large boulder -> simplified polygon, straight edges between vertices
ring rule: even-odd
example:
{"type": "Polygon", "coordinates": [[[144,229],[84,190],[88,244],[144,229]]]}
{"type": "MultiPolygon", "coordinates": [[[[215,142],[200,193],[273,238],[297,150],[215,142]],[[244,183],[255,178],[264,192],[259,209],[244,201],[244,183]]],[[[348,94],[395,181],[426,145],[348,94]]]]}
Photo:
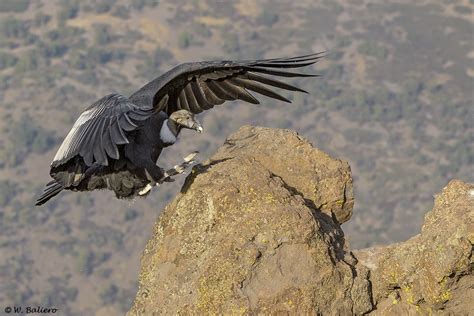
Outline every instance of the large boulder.
{"type": "Polygon", "coordinates": [[[433,314],[468,315],[472,310],[473,294],[474,186],[455,179],[436,197],[434,209],[427,214],[420,234],[402,243],[350,252],[339,224],[351,218],[353,202],[352,182],[348,163],[329,157],[292,131],[244,126],[231,136],[211,159],[193,169],[175,200],[166,207],[155,226],[154,232],[144,251],[137,295],[129,315],[168,314],[298,314],[349,315],[353,314],[402,315],[433,314]]]}
{"type": "Polygon", "coordinates": [[[313,207],[327,214],[340,223],[346,222],[351,218],[354,202],[351,172],[348,163],[331,157],[317,148],[313,147],[311,143],[293,131],[281,129],[274,129],[245,126],[228,138],[225,143],[211,159],[216,160],[237,157],[251,157],[272,173],[279,177],[289,186],[298,191],[308,202],[313,203],[313,207]]]}
{"type": "Polygon", "coordinates": [[[354,252],[361,264],[365,266],[371,270],[371,280],[374,300],[377,305],[375,314],[412,315],[440,313],[452,315],[468,315],[474,311],[474,283],[473,268],[474,220],[474,185],[457,180],[453,180],[436,196],[433,210],[427,213],[420,233],[407,241],[385,247],[371,248],[354,252]]]}
{"type": "Polygon", "coordinates": [[[175,200],[165,208],[156,225],[153,236],[147,244],[142,260],[139,288],[133,307],[129,314],[200,314],[204,313],[231,314],[265,313],[283,311],[300,314],[331,313],[339,314],[364,313],[372,309],[369,293],[368,270],[356,276],[355,261],[347,251],[342,230],[337,223],[347,220],[351,214],[353,202],[351,177],[348,164],[328,156],[292,131],[252,127],[247,126],[232,135],[210,160],[194,168],[175,200]]]}

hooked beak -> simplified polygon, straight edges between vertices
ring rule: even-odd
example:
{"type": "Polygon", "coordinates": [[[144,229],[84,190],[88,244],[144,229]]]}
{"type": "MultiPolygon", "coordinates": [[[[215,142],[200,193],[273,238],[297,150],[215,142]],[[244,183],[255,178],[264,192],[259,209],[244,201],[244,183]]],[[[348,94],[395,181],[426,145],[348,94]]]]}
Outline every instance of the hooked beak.
{"type": "Polygon", "coordinates": [[[203,129],[202,125],[196,120],[194,120],[194,123],[191,128],[195,130],[199,133],[202,133],[203,129]]]}

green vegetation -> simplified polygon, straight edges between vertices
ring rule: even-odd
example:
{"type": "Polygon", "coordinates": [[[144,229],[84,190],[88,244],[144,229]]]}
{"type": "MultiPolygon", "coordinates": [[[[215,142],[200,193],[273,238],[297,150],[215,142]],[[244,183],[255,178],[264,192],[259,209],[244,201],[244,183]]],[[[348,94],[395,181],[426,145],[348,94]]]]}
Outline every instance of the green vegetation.
{"type": "Polygon", "coordinates": [[[458,5],[454,7],[454,10],[458,13],[468,15],[472,14],[472,8],[468,6],[458,5]]]}
{"type": "Polygon", "coordinates": [[[127,209],[124,214],[124,220],[127,221],[132,221],[136,219],[139,215],[139,212],[137,210],[133,209],[127,209]]]}
{"type": "Polygon", "coordinates": [[[64,26],[66,20],[75,18],[78,14],[79,10],[79,3],[76,1],[68,0],[64,0],[60,2],[61,8],[57,14],[57,18],[59,26],[64,26]]]}
{"type": "Polygon", "coordinates": [[[10,39],[22,39],[26,38],[29,34],[27,24],[23,21],[14,17],[7,17],[0,20],[0,37],[10,39]]]}
{"type": "Polygon", "coordinates": [[[178,47],[182,48],[180,49],[185,49],[189,47],[191,45],[193,38],[192,34],[189,33],[185,31],[185,32],[180,33],[178,37],[178,47]]]}
{"type": "Polygon", "coordinates": [[[14,66],[17,62],[18,60],[18,58],[11,54],[5,52],[1,52],[0,50],[0,70],[2,70],[6,68],[14,66]]]}
{"type": "Polygon", "coordinates": [[[198,36],[204,38],[208,38],[212,36],[212,32],[209,27],[201,23],[195,23],[192,28],[194,33],[198,36]]]}
{"type": "Polygon", "coordinates": [[[78,293],[78,289],[73,287],[68,286],[68,280],[63,279],[55,277],[48,278],[48,280],[50,287],[50,291],[44,291],[41,301],[50,306],[66,306],[67,304],[75,301],[77,297],[78,293]]]}
{"type": "Polygon", "coordinates": [[[388,50],[384,47],[380,45],[373,41],[366,41],[368,42],[361,43],[358,47],[358,52],[364,55],[377,58],[380,59],[384,59],[386,58],[388,54],[388,50]]]}
{"type": "Polygon", "coordinates": [[[271,13],[271,12],[267,10],[263,10],[263,11],[257,18],[257,23],[261,24],[265,26],[270,27],[279,20],[279,15],[275,13],[271,13]]]}
{"type": "Polygon", "coordinates": [[[229,54],[234,54],[238,53],[240,48],[239,39],[238,35],[234,33],[229,33],[225,31],[224,30],[223,39],[223,47],[222,47],[225,52],[229,54]]]}
{"type": "Polygon", "coordinates": [[[28,153],[34,152],[35,153],[43,153],[52,147],[55,142],[51,132],[35,124],[31,117],[25,115],[20,118],[20,120],[12,123],[10,127],[3,131],[5,144],[0,151],[1,160],[7,167],[15,166],[22,162],[27,157],[28,153]]]}
{"type": "Polygon", "coordinates": [[[66,46],[70,49],[77,48],[81,48],[85,46],[84,41],[81,36],[84,34],[83,30],[79,28],[68,26],[61,26],[47,33],[48,40],[52,42],[56,42],[66,46]]]}
{"type": "Polygon", "coordinates": [[[96,13],[101,14],[103,14],[109,12],[116,2],[116,0],[100,0],[95,3],[95,7],[94,8],[96,13]]]}
{"type": "Polygon", "coordinates": [[[38,27],[42,27],[48,24],[51,19],[51,16],[43,13],[41,12],[37,12],[35,15],[33,22],[33,26],[38,27]]]}
{"type": "Polygon", "coordinates": [[[76,262],[76,266],[78,271],[86,275],[90,275],[93,271],[94,268],[95,254],[93,251],[85,248],[81,248],[77,253],[76,262]]]}
{"type": "Polygon", "coordinates": [[[132,2],[131,6],[136,10],[142,10],[146,7],[154,7],[158,5],[158,0],[132,0],[132,2]]]}
{"type": "Polygon", "coordinates": [[[117,286],[116,284],[112,283],[102,288],[99,294],[101,300],[103,305],[119,304],[119,309],[125,313],[129,310],[130,306],[130,298],[135,294],[117,286]]]}
{"type": "Polygon", "coordinates": [[[381,137],[379,133],[369,130],[362,129],[358,128],[349,128],[344,131],[344,135],[347,140],[348,141],[352,143],[365,144],[372,144],[377,142],[381,137]]]}
{"type": "Polygon", "coordinates": [[[99,64],[104,64],[108,63],[112,61],[123,60],[125,57],[125,51],[117,49],[112,51],[104,48],[89,47],[86,51],[86,60],[91,66],[99,64]]]}
{"type": "Polygon", "coordinates": [[[4,207],[5,206],[13,199],[17,191],[16,186],[15,184],[8,180],[0,180],[0,206],[4,207]]]}
{"type": "Polygon", "coordinates": [[[171,52],[164,48],[156,48],[154,52],[150,55],[143,52],[142,55],[143,62],[137,66],[137,71],[139,75],[148,79],[152,79],[156,77],[159,72],[162,64],[172,59],[173,56],[171,52]]]}
{"type": "Polygon", "coordinates": [[[23,12],[27,10],[30,4],[30,0],[2,0],[0,3],[0,12],[14,12],[18,13],[23,12]]]}
{"type": "Polygon", "coordinates": [[[117,5],[116,7],[115,5],[112,11],[112,15],[123,19],[127,19],[131,16],[127,7],[122,5],[117,5]]]}
{"type": "Polygon", "coordinates": [[[96,45],[106,45],[114,41],[116,39],[115,38],[111,33],[109,26],[104,24],[95,24],[94,26],[95,32],[94,41],[96,45]]]}
{"type": "Polygon", "coordinates": [[[35,49],[31,49],[27,51],[21,56],[16,64],[15,70],[19,73],[24,72],[36,70],[40,65],[44,65],[46,61],[42,58],[42,55],[39,50],[35,49]]]}
{"type": "Polygon", "coordinates": [[[104,289],[102,291],[99,295],[104,305],[112,304],[116,301],[118,297],[119,289],[115,284],[111,284],[104,289]]]}

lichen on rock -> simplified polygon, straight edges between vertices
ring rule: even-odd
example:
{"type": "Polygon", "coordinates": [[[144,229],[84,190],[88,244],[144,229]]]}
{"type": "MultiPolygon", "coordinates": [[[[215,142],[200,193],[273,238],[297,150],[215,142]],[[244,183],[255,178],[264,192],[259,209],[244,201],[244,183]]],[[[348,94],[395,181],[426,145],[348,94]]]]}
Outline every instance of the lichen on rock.
{"type": "Polygon", "coordinates": [[[467,314],[472,296],[473,195],[473,186],[459,181],[452,181],[436,199],[434,209],[427,214],[421,233],[404,243],[350,252],[340,225],[351,217],[353,204],[352,181],[349,165],[320,151],[294,131],[245,126],[228,138],[223,146],[207,161],[194,167],[176,198],[162,212],[143,254],[138,292],[129,315],[168,314],[305,314],[339,315],[436,313],[467,314]]]}
{"type": "Polygon", "coordinates": [[[377,314],[406,314],[413,313],[432,314],[438,312],[456,315],[466,315],[473,310],[474,289],[473,262],[472,254],[474,239],[474,198],[471,194],[474,190],[474,185],[465,183],[459,180],[453,180],[436,196],[433,210],[426,215],[421,233],[402,243],[383,247],[366,249],[354,252],[362,264],[370,267],[374,298],[377,305],[377,314]]]}
{"type": "Polygon", "coordinates": [[[353,203],[351,175],[348,164],[328,156],[292,131],[250,127],[243,127],[229,138],[210,160],[194,168],[177,197],[162,213],[143,256],[139,291],[130,315],[155,312],[162,314],[190,314],[211,313],[242,314],[281,311],[296,313],[325,313],[332,311],[341,314],[350,314],[355,308],[365,313],[371,309],[368,291],[351,291],[354,286],[355,262],[347,251],[342,230],[337,223],[349,219],[353,203]],[[366,300],[363,304],[352,302],[353,293],[357,294],[359,300],[366,300]]]}

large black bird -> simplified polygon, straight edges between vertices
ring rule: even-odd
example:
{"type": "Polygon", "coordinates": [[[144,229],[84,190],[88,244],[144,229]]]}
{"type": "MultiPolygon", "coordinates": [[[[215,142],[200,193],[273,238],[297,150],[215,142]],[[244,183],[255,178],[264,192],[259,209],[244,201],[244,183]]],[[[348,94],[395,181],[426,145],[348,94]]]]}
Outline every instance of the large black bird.
{"type": "Polygon", "coordinates": [[[289,103],[289,100],[268,88],[268,86],[294,91],[307,92],[292,85],[276,80],[265,75],[284,77],[310,77],[314,75],[286,71],[281,68],[297,68],[312,65],[322,57],[322,52],[298,57],[245,61],[216,61],[185,63],[177,66],[144,86],[128,98],[119,94],[107,95],[90,106],[81,114],[64,140],[55,156],[51,165],[50,174],[53,180],[47,184],[41,197],[37,200],[36,205],[41,205],[63,190],[82,191],[89,191],[97,189],[112,189],[118,198],[131,198],[148,193],[151,185],[170,180],[170,175],[157,165],[157,161],[163,149],[175,142],[182,128],[187,128],[202,132],[202,125],[194,118],[196,114],[228,101],[237,99],[256,104],[260,103],[248,90],[289,103]]]}

